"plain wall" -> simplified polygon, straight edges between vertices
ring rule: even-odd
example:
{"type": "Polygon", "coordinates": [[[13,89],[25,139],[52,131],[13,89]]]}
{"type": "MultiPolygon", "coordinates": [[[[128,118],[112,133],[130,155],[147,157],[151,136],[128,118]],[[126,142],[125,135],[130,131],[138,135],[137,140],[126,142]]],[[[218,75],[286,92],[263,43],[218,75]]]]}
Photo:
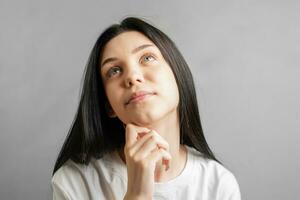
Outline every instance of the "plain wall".
{"type": "Polygon", "coordinates": [[[175,42],[186,59],[194,76],[204,131],[209,144],[217,156],[235,175],[239,183],[243,199],[268,200],[296,200],[300,197],[299,163],[300,85],[300,44],[300,11],[299,1],[253,0],[245,0],[213,1],[209,0],[189,1],[129,1],[73,1],[69,0],[53,1],[30,0],[22,1],[0,0],[0,113],[0,199],[23,200],[52,199],[50,183],[54,163],[75,115],[79,99],[81,79],[91,49],[98,36],[107,26],[118,22],[126,16],[136,16],[145,18],[168,34],[175,42]]]}

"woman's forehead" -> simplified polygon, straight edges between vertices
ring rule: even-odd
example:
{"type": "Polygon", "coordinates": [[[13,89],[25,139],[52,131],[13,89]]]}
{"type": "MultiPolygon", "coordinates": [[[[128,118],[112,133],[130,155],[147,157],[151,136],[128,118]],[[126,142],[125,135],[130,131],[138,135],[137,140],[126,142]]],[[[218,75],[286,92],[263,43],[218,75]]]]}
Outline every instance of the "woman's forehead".
{"type": "Polygon", "coordinates": [[[138,47],[144,45],[151,45],[154,47],[156,47],[154,43],[151,40],[141,33],[136,31],[127,31],[120,34],[109,41],[105,46],[103,50],[103,58],[104,58],[110,54],[112,54],[122,52],[127,52],[127,53],[131,52],[137,48],[138,47]]]}

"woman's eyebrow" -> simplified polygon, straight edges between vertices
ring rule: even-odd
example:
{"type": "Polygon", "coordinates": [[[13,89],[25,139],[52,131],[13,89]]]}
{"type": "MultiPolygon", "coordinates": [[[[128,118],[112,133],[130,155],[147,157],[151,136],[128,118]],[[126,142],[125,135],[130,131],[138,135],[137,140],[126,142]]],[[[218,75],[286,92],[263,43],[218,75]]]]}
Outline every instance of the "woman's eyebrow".
{"type": "MultiPolygon", "coordinates": [[[[142,50],[148,47],[152,47],[154,45],[150,44],[144,44],[140,46],[139,46],[134,49],[133,49],[131,53],[133,54],[137,53],[137,52],[142,50]]],[[[114,57],[109,58],[105,59],[101,65],[101,67],[108,63],[108,62],[112,62],[118,59],[114,57]]]]}
{"type": "Polygon", "coordinates": [[[136,47],[136,48],[132,50],[132,54],[137,53],[139,51],[148,47],[153,46],[152,44],[146,44],[142,45],[138,47],[136,47]]]}

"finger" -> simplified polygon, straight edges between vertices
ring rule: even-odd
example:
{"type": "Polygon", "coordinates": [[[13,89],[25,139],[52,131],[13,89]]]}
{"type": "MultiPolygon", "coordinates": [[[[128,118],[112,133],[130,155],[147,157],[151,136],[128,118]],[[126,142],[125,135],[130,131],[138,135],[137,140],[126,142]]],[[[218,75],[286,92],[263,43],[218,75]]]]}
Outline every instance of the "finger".
{"type": "Polygon", "coordinates": [[[143,159],[157,149],[161,148],[168,152],[169,150],[169,146],[167,142],[161,137],[156,137],[158,136],[154,134],[156,133],[152,131],[150,133],[139,140],[132,148],[131,155],[134,155],[137,160],[139,160],[143,159]]]}
{"type": "Polygon", "coordinates": [[[172,157],[169,152],[168,152],[165,150],[161,148],[157,149],[150,154],[147,158],[152,165],[155,165],[158,161],[162,160],[163,164],[165,164],[166,168],[166,171],[169,167],[169,163],[172,158],[172,157]]]}
{"type": "Polygon", "coordinates": [[[140,139],[132,149],[135,148],[133,149],[137,152],[134,155],[134,156],[137,160],[141,160],[145,158],[155,150],[159,148],[156,141],[153,138],[152,140],[153,135],[149,134],[140,139]],[[141,141],[143,140],[144,142],[141,141]],[[147,141],[144,141],[145,140],[147,141]]]}
{"type": "Polygon", "coordinates": [[[148,132],[151,130],[144,127],[139,127],[130,123],[126,125],[125,132],[125,136],[126,144],[129,148],[130,147],[136,142],[137,138],[139,132],[148,132]]]}
{"type": "Polygon", "coordinates": [[[168,151],[169,151],[169,145],[167,141],[159,134],[154,130],[150,130],[152,131],[149,133],[153,135],[153,139],[156,141],[159,148],[163,148],[168,151]]]}
{"type": "Polygon", "coordinates": [[[134,144],[131,148],[131,155],[133,155],[140,151],[144,153],[142,153],[142,158],[143,158],[149,154],[150,152],[156,148],[162,148],[166,150],[167,151],[169,151],[169,145],[165,140],[165,139],[160,136],[156,131],[152,130],[151,131],[147,133],[134,144]],[[147,140],[152,140],[150,141],[147,140]]]}
{"type": "Polygon", "coordinates": [[[149,132],[142,137],[142,138],[140,137],[138,138],[136,143],[132,145],[130,149],[131,155],[133,155],[140,150],[144,143],[152,137],[152,134],[149,132]]]}

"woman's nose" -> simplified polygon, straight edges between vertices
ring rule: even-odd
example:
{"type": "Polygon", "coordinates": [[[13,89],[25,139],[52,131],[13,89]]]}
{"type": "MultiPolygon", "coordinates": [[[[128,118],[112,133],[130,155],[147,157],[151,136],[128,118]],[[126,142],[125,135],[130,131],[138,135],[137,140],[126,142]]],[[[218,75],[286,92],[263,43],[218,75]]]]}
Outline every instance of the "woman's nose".
{"type": "Polygon", "coordinates": [[[140,69],[135,67],[136,68],[129,69],[125,78],[125,83],[126,87],[130,87],[134,85],[143,83],[144,81],[144,77],[143,73],[140,69]]]}

